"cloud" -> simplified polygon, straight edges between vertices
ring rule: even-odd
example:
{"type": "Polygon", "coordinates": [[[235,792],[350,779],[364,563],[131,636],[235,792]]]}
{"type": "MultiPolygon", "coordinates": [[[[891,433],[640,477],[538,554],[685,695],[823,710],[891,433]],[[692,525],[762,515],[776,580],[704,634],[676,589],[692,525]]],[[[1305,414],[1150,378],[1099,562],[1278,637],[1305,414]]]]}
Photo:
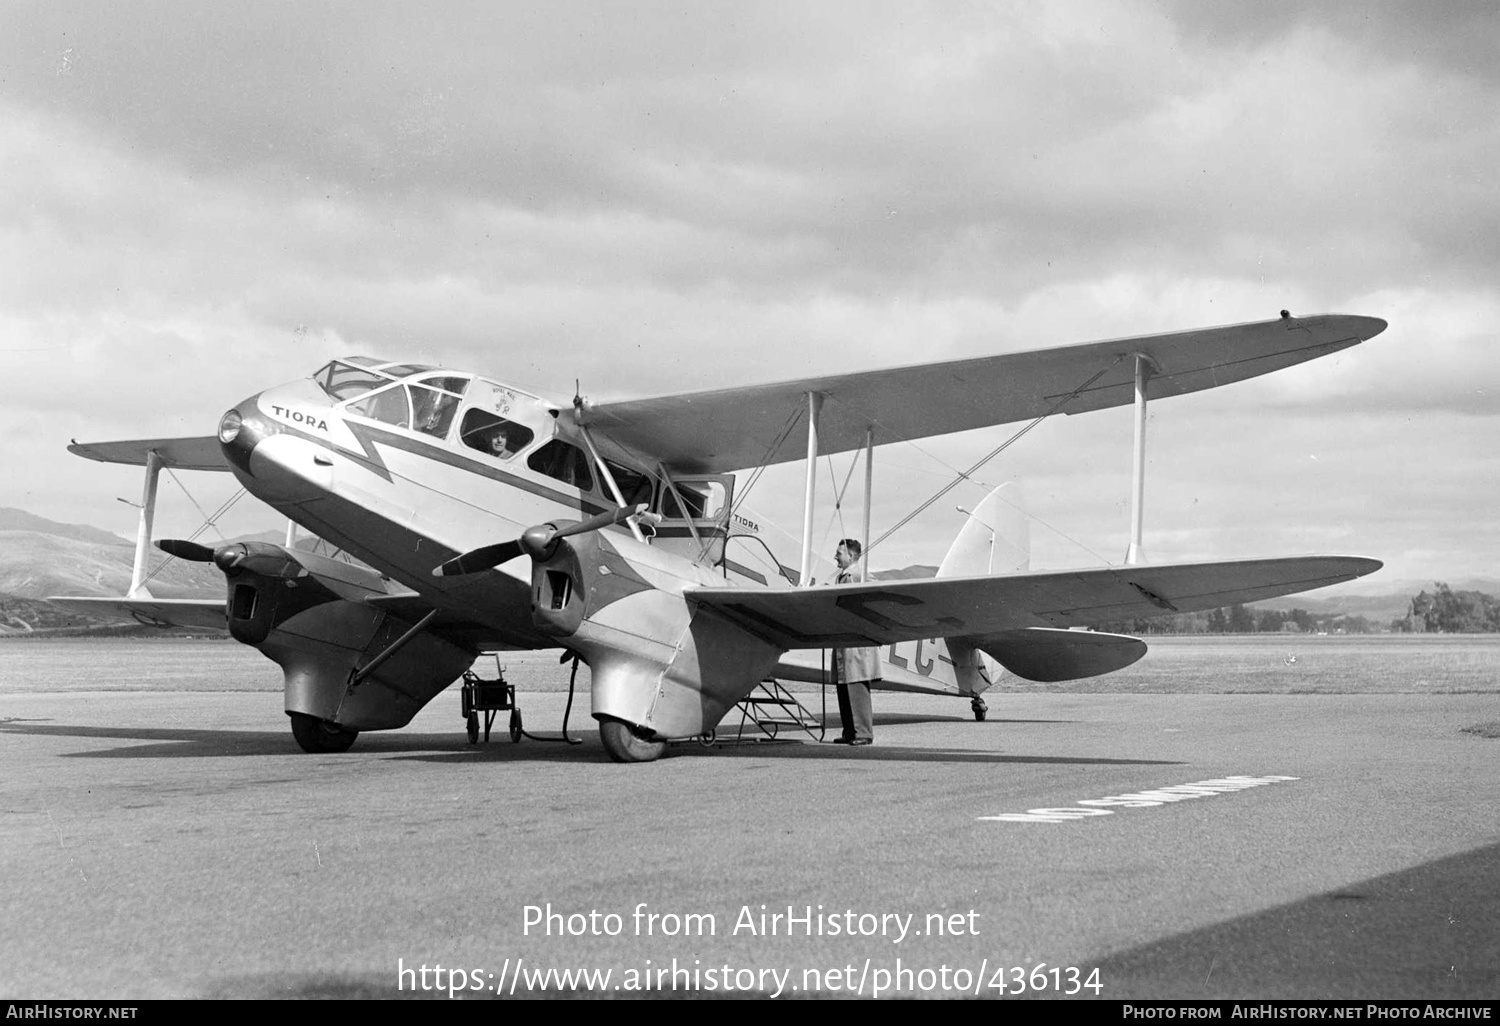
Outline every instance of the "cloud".
{"type": "MultiPolygon", "coordinates": [[[[1492,21],[1477,7],[1118,4],[1090,6],[736,5],[246,5],[138,4],[122,9],[49,2],[17,12],[0,43],[0,158],[7,184],[0,210],[0,369],[21,387],[0,413],[0,472],[25,480],[66,438],[205,433],[237,398],[353,350],[472,367],[556,397],[616,398],[1026,349],[1294,313],[1351,312],[1387,317],[1387,333],[1327,360],[1153,409],[1161,551],[1196,555],[1309,543],[1367,519],[1392,550],[1483,553],[1481,511],[1499,499],[1487,455],[1499,415],[1494,349],[1500,150],[1492,21]],[[1466,518],[1442,525],[1429,496],[1466,518]],[[1435,431],[1446,443],[1433,451],[1414,440],[1435,431]],[[1235,526],[1255,507],[1255,536],[1235,526]],[[1320,467],[1286,462],[1305,449],[1320,467]]],[[[1079,552],[1123,552],[1130,422],[1111,412],[1046,425],[991,470],[1022,475],[1079,552]]],[[[942,466],[965,467],[1014,428],[891,452],[878,519],[893,523],[942,466]]],[[[937,507],[889,550],[915,562],[941,554],[955,514],[937,507]]],[[[82,503],[100,467],[49,465],[67,502],[82,503]]],[[[800,523],[800,470],[767,505],[800,523]]]]}

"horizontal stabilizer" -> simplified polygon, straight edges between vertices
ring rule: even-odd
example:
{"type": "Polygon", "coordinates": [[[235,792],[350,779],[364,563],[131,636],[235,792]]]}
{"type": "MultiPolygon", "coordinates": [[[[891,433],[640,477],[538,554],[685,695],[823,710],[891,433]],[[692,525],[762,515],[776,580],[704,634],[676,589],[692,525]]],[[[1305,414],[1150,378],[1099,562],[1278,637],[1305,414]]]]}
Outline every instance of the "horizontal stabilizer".
{"type": "Polygon", "coordinates": [[[1137,638],[1100,632],[1033,628],[988,636],[978,647],[996,659],[1010,672],[1025,679],[1038,682],[1055,682],[1073,680],[1106,674],[1133,664],[1147,653],[1147,644],[1137,638]]]}
{"type": "Polygon", "coordinates": [[[999,576],[870,582],[804,589],[689,588],[684,597],[713,609],[783,649],[884,645],[903,641],[956,636],[982,648],[997,637],[1031,626],[1060,628],[1228,606],[1302,592],[1364,576],[1382,567],[1378,560],[1341,556],[1317,556],[1210,563],[1139,565],[999,576]]]}

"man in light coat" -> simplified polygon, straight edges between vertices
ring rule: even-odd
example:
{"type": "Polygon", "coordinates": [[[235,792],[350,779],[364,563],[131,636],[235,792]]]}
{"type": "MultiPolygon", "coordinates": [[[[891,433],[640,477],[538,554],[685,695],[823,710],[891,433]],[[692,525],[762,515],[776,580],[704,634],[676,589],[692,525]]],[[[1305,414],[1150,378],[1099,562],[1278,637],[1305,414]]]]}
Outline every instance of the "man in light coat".
{"type": "MultiPolygon", "coordinates": [[[[873,744],[873,714],[869,684],[881,679],[881,668],[878,648],[872,647],[835,649],[834,663],[836,691],[843,733],[834,743],[862,746],[873,744]]],[[[861,578],[856,570],[862,551],[862,544],[856,539],[842,539],[836,551],[836,560],[839,570],[835,584],[853,583],[861,578]]]]}

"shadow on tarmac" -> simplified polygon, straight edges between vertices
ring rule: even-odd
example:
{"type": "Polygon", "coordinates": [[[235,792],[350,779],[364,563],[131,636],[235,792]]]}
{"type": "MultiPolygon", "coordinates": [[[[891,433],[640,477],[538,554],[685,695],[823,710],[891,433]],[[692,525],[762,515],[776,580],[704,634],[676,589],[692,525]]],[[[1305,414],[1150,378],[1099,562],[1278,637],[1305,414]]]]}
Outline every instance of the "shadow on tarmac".
{"type": "MultiPolygon", "coordinates": [[[[365,756],[391,756],[400,760],[435,762],[532,762],[602,760],[602,747],[592,727],[569,729],[582,744],[560,744],[561,736],[544,732],[517,744],[500,735],[489,743],[470,745],[461,730],[450,733],[370,732],[359,737],[350,753],[314,756],[301,751],[289,731],[258,731],[170,728],[107,727],[0,721],[0,734],[22,734],[31,736],[150,742],[109,749],[59,753],[60,758],[97,759],[193,759],[278,756],[349,759],[365,756]]],[[[1015,756],[961,749],[877,745],[857,749],[795,737],[762,742],[673,745],[666,757],[760,758],[774,752],[774,758],[851,761],[996,764],[1117,765],[1179,765],[1178,761],[1047,756],[1015,756]]]]}
{"type": "Polygon", "coordinates": [[[1304,900],[1179,935],[1110,956],[1098,965],[1110,999],[1275,999],[1494,1000],[1500,988],[1500,844],[1495,844],[1346,886],[1304,900]]]}

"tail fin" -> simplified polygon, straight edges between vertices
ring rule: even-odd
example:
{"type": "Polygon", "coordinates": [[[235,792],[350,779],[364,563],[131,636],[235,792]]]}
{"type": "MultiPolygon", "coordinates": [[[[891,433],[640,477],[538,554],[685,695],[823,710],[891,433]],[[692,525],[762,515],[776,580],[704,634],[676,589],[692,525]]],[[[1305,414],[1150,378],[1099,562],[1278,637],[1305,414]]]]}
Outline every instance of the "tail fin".
{"type": "Polygon", "coordinates": [[[938,577],[961,576],[983,576],[1024,572],[1030,569],[1029,523],[1023,509],[1020,486],[1013,482],[1007,482],[994,489],[974,509],[952,543],[937,572],[938,577]]]}
{"type": "MultiPolygon", "coordinates": [[[[952,543],[937,572],[937,577],[993,575],[1026,572],[1030,567],[1029,523],[1024,513],[1020,485],[1008,481],[990,492],[974,509],[952,543]]],[[[961,693],[977,696],[990,687],[1003,671],[996,660],[963,639],[949,638],[946,643],[961,693]]]]}

